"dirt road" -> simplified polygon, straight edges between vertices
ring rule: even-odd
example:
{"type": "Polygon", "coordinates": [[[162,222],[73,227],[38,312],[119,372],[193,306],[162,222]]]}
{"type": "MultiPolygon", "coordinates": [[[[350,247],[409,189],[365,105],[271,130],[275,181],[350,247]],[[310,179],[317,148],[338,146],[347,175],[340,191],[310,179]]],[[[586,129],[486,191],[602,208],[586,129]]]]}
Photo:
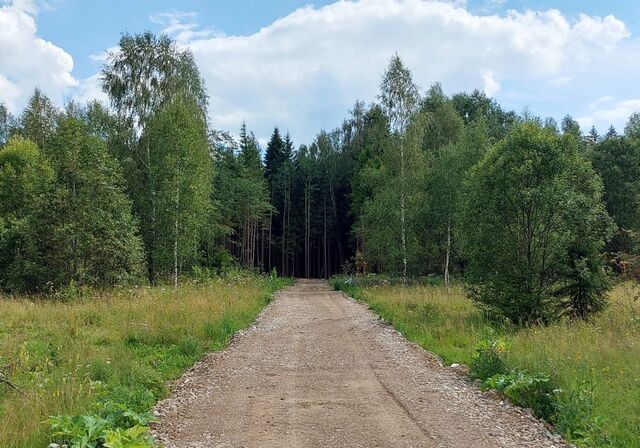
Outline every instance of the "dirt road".
{"type": "Polygon", "coordinates": [[[436,358],[407,341],[391,328],[383,324],[365,307],[332,290],[323,281],[299,281],[296,286],[280,293],[277,298],[260,316],[255,326],[237,337],[227,350],[207,357],[174,385],[174,395],[160,403],[155,410],[160,420],[153,430],[156,437],[168,447],[341,447],[445,447],[456,448],[515,447],[560,447],[566,445],[552,440],[543,426],[521,410],[488,397],[450,368],[442,367],[436,358]]]}

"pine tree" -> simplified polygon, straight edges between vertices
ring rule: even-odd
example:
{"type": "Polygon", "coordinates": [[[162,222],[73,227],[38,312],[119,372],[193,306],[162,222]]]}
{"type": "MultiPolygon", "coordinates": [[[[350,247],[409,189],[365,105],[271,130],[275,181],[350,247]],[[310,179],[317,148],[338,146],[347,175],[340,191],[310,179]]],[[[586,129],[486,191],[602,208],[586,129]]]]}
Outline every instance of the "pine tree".
{"type": "Polygon", "coordinates": [[[587,138],[587,142],[591,145],[593,145],[597,144],[599,140],[599,136],[595,126],[592,126],[590,130],[589,134],[587,138]]]}

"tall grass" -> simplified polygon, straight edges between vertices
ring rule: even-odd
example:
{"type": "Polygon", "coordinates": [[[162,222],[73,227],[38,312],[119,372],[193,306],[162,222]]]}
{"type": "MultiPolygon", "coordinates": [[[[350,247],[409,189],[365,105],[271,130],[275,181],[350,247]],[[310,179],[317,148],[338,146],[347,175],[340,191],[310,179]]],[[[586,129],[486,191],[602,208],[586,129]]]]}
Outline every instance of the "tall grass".
{"type": "Polygon", "coordinates": [[[0,448],[45,447],[50,439],[47,425],[42,423],[51,415],[83,414],[89,410],[99,394],[106,393],[109,400],[124,404],[138,411],[148,410],[166,391],[166,381],[177,377],[207,352],[219,349],[227,344],[234,332],[249,325],[270,299],[271,293],[282,285],[282,281],[243,276],[185,284],[176,290],[163,287],[145,287],[94,294],[90,297],[64,302],[25,298],[0,299],[0,372],[21,389],[17,392],[6,385],[0,385],[0,448]]]}
{"type": "Polygon", "coordinates": [[[589,403],[588,409],[577,409],[570,400],[559,407],[557,421],[568,437],[586,446],[631,448],[640,446],[640,301],[635,300],[637,291],[629,284],[618,285],[611,293],[611,304],[606,311],[587,322],[564,322],[544,327],[531,327],[517,331],[493,325],[485,319],[465,295],[462,287],[453,287],[449,293],[443,286],[371,286],[362,288],[350,286],[336,278],[334,285],[366,303],[377,313],[411,340],[442,357],[446,363],[471,363],[478,343],[489,336],[506,336],[511,344],[506,358],[510,366],[531,372],[540,372],[549,376],[565,396],[587,396],[589,403]],[[577,422],[593,431],[573,430],[575,423],[574,419],[589,419],[589,422],[577,422]]]}

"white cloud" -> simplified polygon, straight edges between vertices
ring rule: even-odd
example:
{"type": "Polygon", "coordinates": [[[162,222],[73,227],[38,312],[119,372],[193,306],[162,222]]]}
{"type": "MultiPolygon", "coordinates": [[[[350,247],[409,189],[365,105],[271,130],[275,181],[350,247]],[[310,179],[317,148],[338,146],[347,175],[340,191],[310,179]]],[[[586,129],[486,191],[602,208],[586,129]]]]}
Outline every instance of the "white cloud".
{"type": "Polygon", "coordinates": [[[263,138],[274,123],[291,130],[295,137],[307,140],[321,127],[336,126],[356,99],[373,100],[377,92],[380,76],[392,54],[397,51],[414,73],[416,81],[425,88],[435,81],[442,81],[449,91],[466,90],[482,86],[490,94],[496,94],[506,82],[521,82],[546,80],[549,84],[566,82],[578,71],[586,71],[604,54],[613,50],[630,35],[625,24],[612,16],[601,18],[582,15],[573,21],[557,10],[520,12],[510,11],[503,15],[477,15],[451,2],[412,0],[344,0],[321,8],[303,7],[250,35],[242,36],[227,35],[197,36],[193,16],[188,16],[185,27],[180,26],[180,18],[169,24],[192,50],[209,87],[214,125],[235,130],[243,118],[263,138]]]}
{"type": "Polygon", "coordinates": [[[38,13],[39,10],[38,6],[34,0],[5,0],[3,3],[15,9],[26,13],[30,15],[34,15],[38,13]]]}
{"type": "Polygon", "coordinates": [[[172,35],[179,44],[184,44],[194,39],[204,38],[214,35],[213,31],[209,29],[201,30],[197,21],[198,14],[194,12],[174,11],[169,11],[153,15],[149,18],[153,22],[163,26],[162,32],[172,35]]]}
{"type": "MultiPolygon", "coordinates": [[[[398,52],[423,88],[440,80],[448,92],[481,88],[516,110],[531,104],[549,114],[571,113],[593,120],[603,120],[624,114],[606,102],[588,108],[597,98],[605,96],[624,98],[619,92],[635,76],[634,61],[640,60],[640,46],[628,38],[630,34],[623,22],[611,15],[603,18],[584,15],[572,19],[555,10],[514,12],[500,14],[472,13],[464,0],[342,0],[319,9],[307,5],[249,35],[225,35],[210,27],[199,27],[197,14],[174,11],[157,14],[150,18],[181,44],[192,49],[209,89],[213,123],[217,127],[235,131],[244,119],[261,140],[267,138],[274,124],[290,130],[298,143],[309,140],[321,128],[338,126],[356,99],[371,101],[377,95],[380,78],[391,55],[398,52]],[[589,90],[590,98],[578,89],[589,90]]],[[[34,17],[39,7],[47,7],[43,0],[7,0],[0,8],[0,97],[14,112],[20,108],[35,86],[39,86],[60,105],[69,94],[79,101],[105,98],[100,88],[98,74],[79,81],[73,77],[73,59],[66,51],[38,36],[34,17]]],[[[94,62],[104,62],[106,51],[88,57],[94,62]]]]}
{"type": "MultiPolygon", "coordinates": [[[[577,119],[583,129],[589,129],[592,125],[600,129],[605,129],[613,123],[617,124],[621,126],[625,124],[630,116],[635,112],[640,112],[640,98],[619,101],[607,107],[602,107],[602,103],[610,103],[612,99],[609,97],[604,97],[597,101],[593,104],[594,111],[589,115],[577,119]]],[[[618,131],[622,131],[621,127],[618,131]]]]}
{"type": "Polygon", "coordinates": [[[98,73],[80,81],[76,89],[73,98],[76,102],[83,104],[94,100],[98,100],[104,104],[109,104],[109,97],[102,91],[101,77],[100,73],[98,73]]]}
{"type": "Polygon", "coordinates": [[[484,89],[483,89],[487,96],[493,96],[500,91],[501,87],[499,82],[495,78],[494,74],[490,71],[486,71],[482,76],[484,84],[484,89]]]}
{"type": "Polygon", "coordinates": [[[72,74],[73,66],[73,58],[61,48],[37,36],[37,30],[33,14],[38,11],[33,1],[20,0],[0,6],[0,101],[6,102],[9,109],[15,112],[24,105],[25,100],[31,93],[35,87],[40,87],[56,102],[61,103],[67,90],[78,84],[72,74]]]}

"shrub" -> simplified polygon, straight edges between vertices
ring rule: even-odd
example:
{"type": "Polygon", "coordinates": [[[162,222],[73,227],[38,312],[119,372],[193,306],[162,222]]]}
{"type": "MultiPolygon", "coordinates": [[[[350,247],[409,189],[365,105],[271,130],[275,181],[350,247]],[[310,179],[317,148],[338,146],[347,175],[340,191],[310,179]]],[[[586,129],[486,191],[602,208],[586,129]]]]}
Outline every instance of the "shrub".
{"type": "Polygon", "coordinates": [[[497,390],[505,394],[515,404],[530,409],[539,417],[549,420],[555,415],[556,406],[554,402],[553,391],[549,377],[541,373],[530,374],[525,371],[513,371],[508,374],[498,374],[493,376],[485,381],[484,387],[497,390]]]}
{"type": "Polygon", "coordinates": [[[508,372],[508,368],[505,359],[505,355],[508,348],[508,342],[503,339],[484,339],[477,344],[476,351],[470,369],[470,376],[475,379],[485,380],[494,376],[508,372]]]}

